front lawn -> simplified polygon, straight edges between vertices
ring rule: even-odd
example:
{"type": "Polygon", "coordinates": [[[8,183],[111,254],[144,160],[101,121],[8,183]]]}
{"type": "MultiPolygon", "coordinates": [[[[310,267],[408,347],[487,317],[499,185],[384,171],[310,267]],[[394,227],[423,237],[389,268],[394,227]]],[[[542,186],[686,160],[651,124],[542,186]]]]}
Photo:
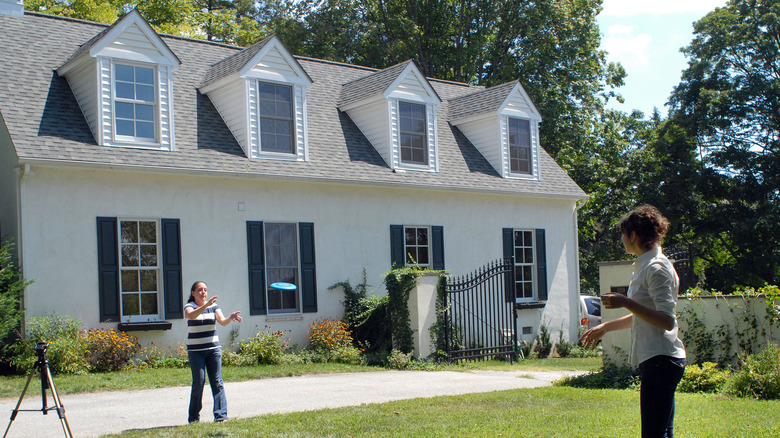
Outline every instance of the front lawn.
{"type": "MultiPolygon", "coordinates": [[[[630,390],[596,390],[562,387],[539,388],[400,401],[387,403],[239,419],[222,424],[204,423],[165,429],[159,429],[122,433],[113,437],[195,437],[208,436],[231,437],[263,436],[276,437],[483,437],[491,436],[522,437],[639,437],[639,392],[630,390]]],[[[780,436],[780,401],[764,401],[699,394],[678,394],[675,434],[680,437],[697,438],[748,437],[752,438],[780,436]]]]}

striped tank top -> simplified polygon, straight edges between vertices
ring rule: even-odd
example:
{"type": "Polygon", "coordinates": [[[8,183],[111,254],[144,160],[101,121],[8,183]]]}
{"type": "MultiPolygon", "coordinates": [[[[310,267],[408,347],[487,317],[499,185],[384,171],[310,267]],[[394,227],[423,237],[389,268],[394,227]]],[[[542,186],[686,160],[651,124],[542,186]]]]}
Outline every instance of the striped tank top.
{"type": "MultiPolygon", "coordinates": [[[[215,312],[220,308],[215,304],[205,309],[195,320],[187,319],[188,330],[187,347],[187,351],[200,351],[221,348],[216,329],[216,316],[215,312]]],[[[195,311],[199,306],[193,302],[190,302],[185,305],[185,309],[190,308],[195,311]]]]}

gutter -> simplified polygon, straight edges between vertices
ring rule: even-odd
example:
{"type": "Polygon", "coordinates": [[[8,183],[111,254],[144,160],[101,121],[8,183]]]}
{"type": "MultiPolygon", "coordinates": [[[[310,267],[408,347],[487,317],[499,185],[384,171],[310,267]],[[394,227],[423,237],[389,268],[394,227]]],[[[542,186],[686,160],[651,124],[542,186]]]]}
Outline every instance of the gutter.
{"type": "Polygon", "coordinates": [[[569,194],[509,191],[466,187],[458,187],[449,185],[433,186],[422,183],[409,183],[389,181],[364,180],[311,176],[297,176],[285,174],[269,174],[245,172],[176,167],[156,167],[152,168],[141,165],[106,164],[67,160],[69,161],[38,159],[26,159],[23,165],[28,166],[32,164],[46,166],[84,168],[108,170],[122,170],[142,172],[195,175],[204,175],[216,177],[253,178],[281,181],[293,181],[307,183],[324,183],[369,186],[384,188],[400,188],[447,191],[455,191],[468,193],[489,194],[508,196],[519,196],[537,198],[549,198],[567,200],[584,201],[588,199],[588,195],[584,194],[579,195],[569,194]]]}

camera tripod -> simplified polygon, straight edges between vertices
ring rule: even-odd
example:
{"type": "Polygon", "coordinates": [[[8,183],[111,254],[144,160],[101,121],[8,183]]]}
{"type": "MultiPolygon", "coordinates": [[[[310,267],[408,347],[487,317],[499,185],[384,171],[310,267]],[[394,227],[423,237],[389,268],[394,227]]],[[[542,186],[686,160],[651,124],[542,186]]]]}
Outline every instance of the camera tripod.
{"type": "Polygon", "coordinates": [[[35,366],[30,372],[29,377],[26,383],[16,406],[12,413],[10,421],[2,438],[6,438],[11,425],[20,411],[24,411],[33,412],[40,411],[45,415],[51,410],[56,410],[60,420],[66,438],[72,438],[73,436],[65,414],[65,410],[54,385],[46,356],[46,350],[49,343],[38,343],[34,348],[38,356],[38,359],[35,366]],[[19,409],[25,394],[34,375],[37,369],[41,379],[41,385],[42,407],[40,410],[27,410],[19,409]],[[54,405],[53,407],[47,407],[47,396],[46,392],[47,388],[51,389],[54,405]]]}

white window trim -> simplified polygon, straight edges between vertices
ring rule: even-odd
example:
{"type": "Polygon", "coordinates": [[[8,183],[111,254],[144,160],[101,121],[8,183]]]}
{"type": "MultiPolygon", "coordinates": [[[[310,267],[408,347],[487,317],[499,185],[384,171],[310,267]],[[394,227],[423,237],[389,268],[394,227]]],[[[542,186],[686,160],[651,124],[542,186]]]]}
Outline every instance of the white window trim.
{"type": "MultiPolygon", "coordinates": [[[[428,247],[428,263],[422,264],[418,260],[414,260],[414,266],[426,267],[427,268],[432,268],[433,264],[432,226],[428,225],[404,225],[403,228],[404,236],[403,234],[404,258],[404,263],[407,264],[406,258],[407,258],[409,253],[407,249],[406,238],[406,230],[409,228],[413,228],[418,229],[423,228],[427,230],[428,240],[427,249],[428,247]]],[[[419,248],[419,245],[415,246],[419,248]]]]}
{"type": "Polygon", "coordinates": [[[295,222],[273,221],[268,221],[263,223],[263,253],[265,262],[264,269],[264,276],[267,284],[264,285],[266,298],[266,313],[270,317],[289,315],[297,315],[303,313],[303,309],[301,284],[300,239],[300,230],[299,223],[295,222]],[[293,225],[295,234],[296,268],[296,275],[297,287],[295,291],[296,297],[296,310],[287,310],[283,309],[277,310],[272,310],[271,307],[269,293],[270,284],[268,284],[268,256],[267,251],[268,247],[266,235],[268,225],[293,225]]]}
{"type": "Polygon", "coordinates": [[[251,150],[254,150],[253,158],[287,161],[308,161],[307,103],[306,88],[298,84],[257,78],[250,78],[249,90],[248,90],[251,122],[248,126],[256,131],[254,135],[250,133],[249,138],[255,137],[256,144],[251,146],[251,150]],[[261,83],[286,86],[290,87],[292,95],[293,147],[294,153],[269,152],[262,150],[262,138],[259,87],[261,83]],[[299,95],[301,100],[299,105],[299,95]]]}
{"type": "Polygon", "coordinates": [[[394,161],[393,169],[428,172],[438,172],[438,138],[436,125],[437,119],[436,106],[430,103],[406,99],[393,98],[388,100],[390,107],[389,115],[390,119],[390,136],[394,161]],[[400,138],[401,134],[400,127],[400,104],[402,103],[417,105],[422,105],[425,109],[426,127],[425,131],[426,143],[427,164],[409,163],[402,161],[400,138]]]}
{"type": "Polygon", "coordinates": [[[513,245],[513,254],[517,246],[514,245],[515,233],[520,232],[530,232],[532,243],[531,247],[533,258],[533,264],[523,263],[519,263],[515,258],[515,270],[517,270],[519,266],[531,266],[531,275],[532,297],[517,297],[517,289],[516,291],[517,284],[516,279],[512,279],[515,286],[515,302],[519,303],[538,302],[537,277],[537,247],[536,234],[534,229],[524,228],[515,228],[513,231],[512,241],[513,245]]]}
{"type": "Polygon", "coordinates": [[[113,144],[129,147],[162,149],[161,136],[161,117],[160,110],[161,106],[159,65],[138,62],[112,58],[110,62],[111,67],[110,90],[111,136],[113,144]],[[150,141],[146,138],[142,137],[123,136],[116,133],[117,125],[115,103],[118,101],[136,102],[135,101],[116,97],[116,65],[118,64],[133,66],[138,66],[152,69],[154,78],[154,91],[155,101],[153,105],[155,138],[155,141],[150,141]]]}
{"type": "Polygon", "coordinates": [[[499,130],[500,128],[502,162],[504,178],[511,179],[518,179],[539,181],[541,177],[540,174],[540,153],[538,123],[532,118],[524,117],[517,115],[502,115],[500,119],[499,130]],[[530,145],[530,173],[526,173],[512,172],[510,158],[511,157],[509,139],[509,118],[520,120],[525,120],[529,122],[530,145]]]}
{"type": "MultiPolygon", "coordinates": [[[[119,297],[120,323],[130,323],[155,322],[164,320],[165,311],[164,307],[162,265],[162,241],[161,222],[160,218],[138,217],[117,217],[117,242],[119,266],[119,297]],[[123,292],[121,275],[124,270],[122,259],[122,231],[121,227],[123,222],[155,222],[156,232],[157,260],[157,267],[144,270],[149,270],[153,269],[157,271],[157,299],[158,315],[131,315],[125,316],[122,301],[123,292]]],[[[150,291],[143,291],[148,293],[150,291]]]]}

